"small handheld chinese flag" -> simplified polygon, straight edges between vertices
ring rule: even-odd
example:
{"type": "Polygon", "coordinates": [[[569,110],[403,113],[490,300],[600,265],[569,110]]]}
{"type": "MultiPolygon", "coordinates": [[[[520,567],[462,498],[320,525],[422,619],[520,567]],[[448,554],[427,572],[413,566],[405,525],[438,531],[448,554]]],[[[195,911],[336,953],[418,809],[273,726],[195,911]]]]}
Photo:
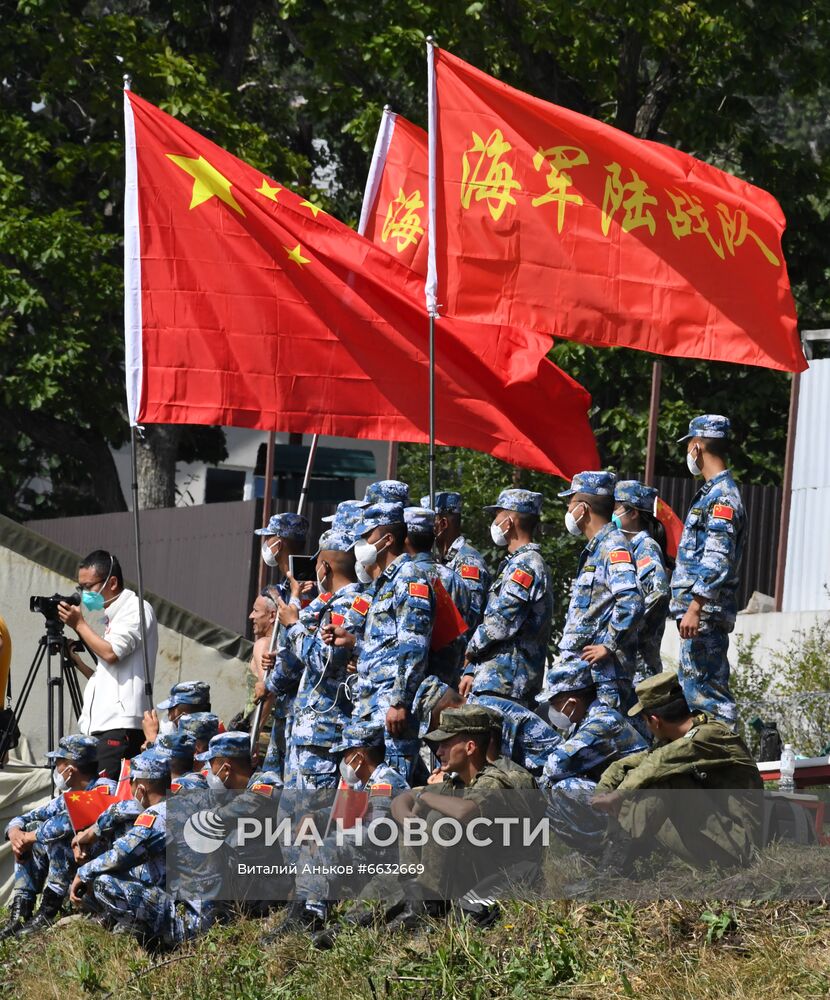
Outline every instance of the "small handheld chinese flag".
{"type": "Polygon", "coordinates": [[[73,829],[76,833],[88,827],[96,822],[98,818],[116,799],[108,793],[108,789],[104,786],[99,786],[89,790],[73,792],[71,791],[64,794],[64,801],[73,829]]]}
{"type": "Polygon", "coordinates": [[[357,790],[349,786],[346,782],[341,780],[333,802],[329,820],[329,828],[339,820],[345,830],[353,828],[357,820],[363,818],[368,810],[369,796],[368,792],[357,790]]]}
{"type": "Polygon", "coordinates": [[[676,558],[683,529],[683,523],[670,506],[658,496],[655,506],[655,517],[664,527],[666,533],[667,553],[672,559],[676,558]]]}
{"type": "Polygon", "coordinates": [[[122,759],[121,765],[115,793],[111,801],[128,801],[133,797],[130,782],[130,761],[127,759],[122,759]]]}
{"type": "Polygon", "coordinates": [[[444,648],[467,631],[469,627],[438,576],[432,582],[435,599],[435,611],[430,646],[431,650],[436,651],[444,648]]]}

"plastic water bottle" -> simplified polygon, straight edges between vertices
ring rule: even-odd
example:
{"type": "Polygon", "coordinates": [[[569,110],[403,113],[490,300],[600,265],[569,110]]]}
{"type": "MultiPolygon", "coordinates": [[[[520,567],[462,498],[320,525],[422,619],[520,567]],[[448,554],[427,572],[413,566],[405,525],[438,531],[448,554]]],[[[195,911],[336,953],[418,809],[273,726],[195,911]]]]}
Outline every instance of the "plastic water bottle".
{"type": "Polygon", "coordinates": [[[796,791],[794,779],[795,763],[795,756],[791,743],[785,743],[780,760],[780,770],[779,791],[791,794],[796,791]]]}

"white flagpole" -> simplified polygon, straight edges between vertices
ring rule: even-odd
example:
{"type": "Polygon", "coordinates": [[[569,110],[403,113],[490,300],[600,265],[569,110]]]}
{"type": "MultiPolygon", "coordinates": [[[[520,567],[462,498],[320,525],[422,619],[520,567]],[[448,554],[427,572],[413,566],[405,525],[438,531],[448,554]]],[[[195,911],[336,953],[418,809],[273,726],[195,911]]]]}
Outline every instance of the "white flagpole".
{"type": "Polygon", "coordinates": [[[428,459],[430,506],[434,505],[435,487],[435,322],[438,316],[438,283],[435,242],[436,234],[436,186],[438,114],[434,60],[434,40],[431,35],[426,39],[427,48],[428,90],[428,264],[425,288],[426,304],[429,317],[429,444],[428,459]]]}
{"type": "Polygon", "coordinates": [[[394,131],[397,116],[391,109],[389,105],[385,104],[373,153],[364,193],[360,218],[357,229],[359,234],[364,235],[371,215],[375,208],[379,189],[394,131]]]}

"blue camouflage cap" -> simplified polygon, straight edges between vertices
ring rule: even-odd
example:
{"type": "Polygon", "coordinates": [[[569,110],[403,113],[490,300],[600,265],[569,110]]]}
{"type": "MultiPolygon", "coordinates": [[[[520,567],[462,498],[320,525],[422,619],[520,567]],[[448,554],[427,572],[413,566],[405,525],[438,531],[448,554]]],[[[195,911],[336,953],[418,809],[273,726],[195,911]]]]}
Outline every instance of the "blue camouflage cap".
{"type": "Polygon", "coordinates": [[[618,481],[614,490],[614,499],[618,502],[654,515],[659,492],[654,488],[635,480],[618,481]]]}
{"type": "Polygon", "coordinates": [[[53,761],[64,760],[81,765],[96,765],[98,757],[98,741],[94,737],[77,734],[62,737],[59,741],[57,749],[46,753],[46,757],[53,761]]]}
{"type": "Polygon", "coordinates": [[[522,514],[540,514],[544,495],[540,493],[522,489],[511,489],[502,489],[495,504],[484,506],[484,510],[491,513],[500,510],[507,510],[522,514]]]}
{"type": "Polygon", "coordinates": [[[357,747],[361,747],[381,749],[385,746],[385,727],[381,725],[374,725],[366,723],[350,722],[344,726],[339,743],[331,749],[330,753],[341,753],[357,747]]]}
{"type": "Polygon", "coordinates": [[[130,780],[142,779],[155,780],[164,780],[170,778],[170,756],[152,749],[139,754],[130,760],[130,780]]]}
{"type": "Polygon", "coordinates": [[[449,689],[449,685],[443,682],[436,675],[430,675],[423,680],[417,690],[412,703],[412,712],[419,723],[419,738],[423,738],[430,729],[432,714],[436,706],[444,695],[449,689]]]}
{"type": "Polygon", "coordinates": [[[367,488],[361,505],[365,507],[381,503],[399,503],[403,506],[409,505],[409,486],[404,482],[396,480],[383,480],[370,484],[367,488]]]}
{"type": "Polygon", "coordinates": [[[404,506],[400,503],[392,503],[382,502],[373,505],[365,509],[362,522],[358,525],[355,531],[356,538],[364,537],[377,527],[404,523],[404,506]]]}
{"type": "Polygon", "coordinates": [[[567,497],[577,493],[613,497],[617,479],[614,473],[606,471],[584,471],[575,475],[572,480],[569,489],[558,494],[560,498],[567,497]]]}
{"type": "Polygon", "coordinates": [[[413,506],[404,508],[404,522],[408,532],[426,534],[434,531],[435,521],[435,511],[426,507],[417,507],[413,506]]]}
{"type": "Polygon", "coordinates": [[[170,734],[166,734],[158,739],[154,747],[160,754],[188,761],[189,768],[192,764],[196,741],[196,737],[190,732],[177,732],[170,734]]]}
{"type": "Polygon", "coordinates": [[[695,417],[690,421],[688,434],[678,439],[678,443],[694,437],[709,438],[726,438],[730,437],[731,427],[730,420],[725,416],[713,414],[708,414],[695,417]]]}
{"type": "Polygon", "coordinates": [[[343,531],[347,533],[353,533],[354,528],[362,518],[364,505],[362,501],[354,500],[349,500],[339,503],[334,514],[321,518],[322,522],[332,525],[334,529],[343,531]]]}
{"type": "MultiPolygon", "coordinates": [[[[460,492],[444,491],[435,493],[432,507],[436,514],[461,514],[462,508],[462,496],[460,492]]],[[[430,498],[427,496],[421,498],[420,503],[422,507],[430,508],[430,498]]]]}
{"type": "Polygon", "coordinates": [[[180,682],[171,686],[169,698],[156,705],[159,710],[167,710],[179,705],[197,705],[210,703],[210,685],[206,682],[197,680],[180,682]]]}
{"type": "Polygon", "coordinates": [[[559,694],[576,691],[590,687],[595,683],[589,664],[581,660],[577,660],[566,663],[559,661],[548,671],[543,689],[536,697],[536,703],[545,703],[550,701],[559,694]]]}
{"type": "Polygon", "coordinates": [[[347,552],[351,550],[354,546],[355,542],[354,536],[350,533],[336,528],[331,528],[321,534],[318,544],[317,550],[314,554],[316,557],[322,551],[326,550],[330,551],[347,552]]]}
{"type": "Polygon", "coordinates": [[[250,734],[238,731],[221,733],[212,737],[209,744],[208,750],[203,753],[196,754],[194,759],[200,761],[209,761],[216,758],[250,758],[250,734]]]}
{"type": "Polygon", "coordinates": [[[272,515],[266,527],[254,530],[256,535],[269,536],[276,536],[282,538],[299,541],[304,541],[308,532],[309,522],[304,516],[291,512],[285,512],[272,515]]]}
{"type": "Polygon", "coordinates": [[[182,715],[178,721],[178,732],[192,734],[197,741],[209,740],[218,733],[220,721],[218,716],[213,713],[201,712],[182,715]]]}

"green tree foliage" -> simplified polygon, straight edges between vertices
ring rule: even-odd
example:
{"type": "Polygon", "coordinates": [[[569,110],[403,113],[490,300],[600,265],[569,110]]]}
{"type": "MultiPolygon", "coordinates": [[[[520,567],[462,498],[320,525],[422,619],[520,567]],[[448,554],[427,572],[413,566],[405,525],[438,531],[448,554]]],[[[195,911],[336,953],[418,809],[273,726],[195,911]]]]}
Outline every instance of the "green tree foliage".
{"type": "MultiPolygon", "coordinates": [[[[139,93],[349,222],[357,218],[371,148],[384,102],[423,125],[426,111],[424,39],[431,32],[443,46],[517,87],[645,136],[678,146],[774,192],[790,220],[785,249],[803,326],[823,325],[830,310],[830,282],[825,235],[828,206],[828,0],[768,0],[763,4],[665,0],[506,0],[443,4],[421,0],[253,0],[230,4],[212,0],[20,0],[5,5],[0,47],[0,511],[24,517],[38,504],[41,514],[117,509],[124,505],[107,449],[125,442],[121,327],[121,75],[129,69],[139,93]],[[50,496],[33,490],[39,480],[52,482],[50,496]]],[[[780,479],[788,393],[788,377],[757,369],[671,360],[665,364],[658,472],[675,471],[674,439],[691,411],[726,410],[735,420],[742,446],[737,470],[745,481],[770,482],[780,479]]],[[[651,359],[645,355],[559,344],[551,356],[591,390],[602,461],[631,476],[642,465],[651,359]]],[[[189,456],[221,455],[217,436],[194,431],[180,437],[189,456]]],[[[481,467],[495,483],[512,474],[481,457],[481,467]]]]}

